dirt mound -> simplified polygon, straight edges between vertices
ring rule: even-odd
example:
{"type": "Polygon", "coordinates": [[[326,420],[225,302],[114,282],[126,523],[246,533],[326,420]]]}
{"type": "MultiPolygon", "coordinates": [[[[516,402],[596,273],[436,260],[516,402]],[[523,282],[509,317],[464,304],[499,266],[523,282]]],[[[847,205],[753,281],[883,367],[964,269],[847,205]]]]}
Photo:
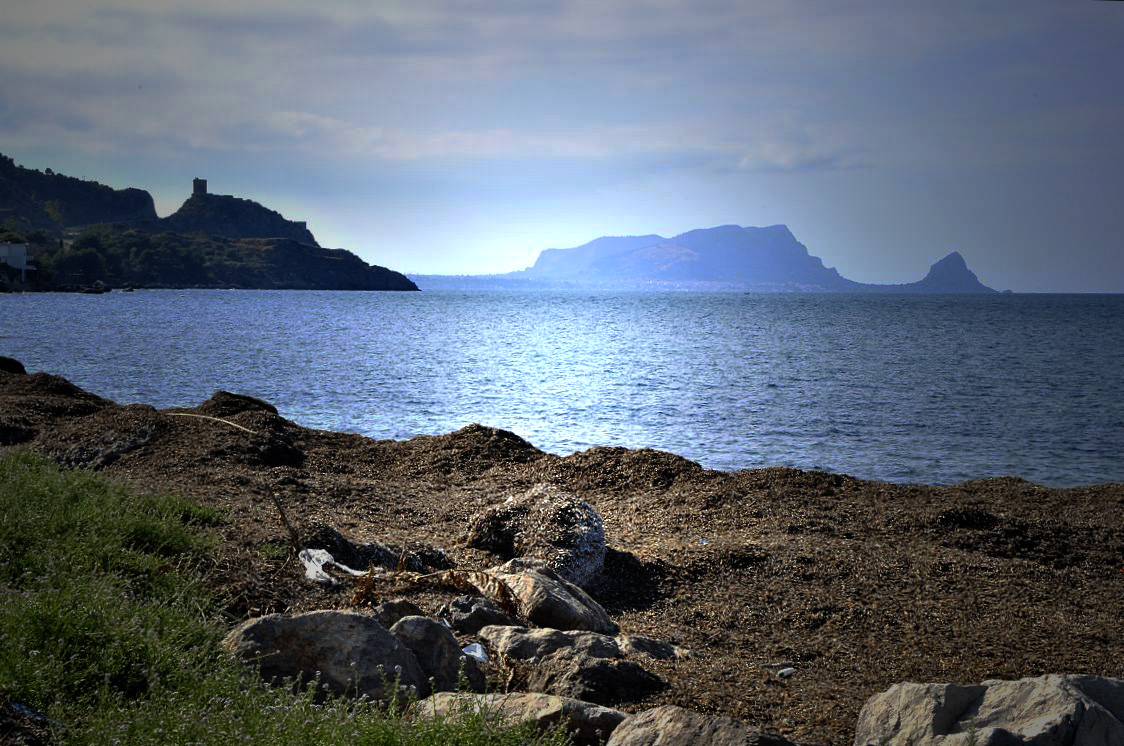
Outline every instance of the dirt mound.
{"type": "Polygon", "coordinates": [[[435,436],[420,436],[393,446],[388,454],[415,475],[430,476],[435,474],[460,479],[477,478],[490,471],[529,463],[546,455],[522,438],[508,431],[476,424],[472,424],[447,435],[435,436]]]}
{"type": "Polygon", "coordinates": [[[17,413],[38,420],[60,417],[71,417],[82,416],[112,405],[110,401],[85,391],[62,377],[45,373],[24,374],[5,371],[0,371],[0,397],[10,399],[13,404],[19,403],[24,411],[17,413]]]}
{"type": "Polygon", "coordinates": [[[567,457],[543,466],[543,477],[562,482],[571,488],[580,491],[618,491],[622,489],[664,489],[682,479],[691,479],[701,475],[704,469],[696,463],[674,454],[650,449],[633,450],[617,447],[596,447],[567,457]]]}
{"type": "Polygon", "coordinates": [[[12,374],[18,374],[22,375],[26,374],[26,370],[22,363],[12,358],[4,356],[0,356],[0,372],[12,374]]]}
{"type": "Polygon", "coordinates": [[[278,412],[273,405],[256,398],[244,395],[236,394],[219,390],[211,398],[194,408],[195,413],[216,417],[230,417],[246,411],[266,412],[277,416],[278,412]]]}

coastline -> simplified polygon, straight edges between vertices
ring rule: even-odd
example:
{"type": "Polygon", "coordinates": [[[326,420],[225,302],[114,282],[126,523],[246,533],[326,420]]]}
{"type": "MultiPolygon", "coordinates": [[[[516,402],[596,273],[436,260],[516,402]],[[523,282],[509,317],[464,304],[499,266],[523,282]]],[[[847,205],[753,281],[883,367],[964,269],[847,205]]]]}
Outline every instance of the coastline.
{"type": "MultiPolygon", "coordinates": [[[[231,519],[224,531],[222,582],[235,620],[262,613],[348,606],[349,593],[308,583],[297,565],[262,550],[288,541],[272,498],[276,497],[301,533],[326,524],[356,541],[377,541],[391,547],[444,547],[457,567],[484,568],[498,558],[460,543],[468,517],[538,483],[549,482],[580,495],[602,513],[609,550],[605,572],[589,589],[625,630],[684,645],[696,653],[690,660],[662,663],[652,670],[669,684],[628,710],[668,704],[732,716],[803,742],[849,744],[858,711],[867,698],[899,681],[971,681],[1076,672],[1124,678],[1124,642],[1114,633],[1124,596],[1124,484],[1055,490],[1012,478],[979,480],[946,487],[905,486],[785,468],[719,473],[667,452],[599,447],[564,457],[544,453],[510,432],[474,425],[446,435],[392,441],[304,428],[281,418],[267,402],[221,393],[194,407],[159,410],[142,405],[119,406],[45,373],[25,375],[6,362],[0,372],[0,448],[27,448],[71,467],[94,469],[143,489],[174,492],[223,510],[231,519]],[[791,660],[797,673],[782,682],[764,665],[776,660],[791,660]]],[[[409,597],[428,611],[442,600],[434,590],[416,590],[409,597]]]]}

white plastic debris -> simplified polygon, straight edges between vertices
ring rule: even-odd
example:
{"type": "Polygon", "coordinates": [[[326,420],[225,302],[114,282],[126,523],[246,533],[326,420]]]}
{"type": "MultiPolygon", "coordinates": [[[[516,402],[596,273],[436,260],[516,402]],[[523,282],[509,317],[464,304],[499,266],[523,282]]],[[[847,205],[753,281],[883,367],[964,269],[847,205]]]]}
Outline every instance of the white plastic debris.
{"type": "Polygon", "coordinates": [[[472,643],[462,649],[462,652],[482,663],[488,663],[488,656],[483,646],[478,643],[472,643]]]}
{"type": "Polygon", "coordinates": [[[709,539],[705,538],[701,538],[698,542],[699,545],[704,546],[708,545],[712,542],[709,539]]]}
{"type": "Polygon", "coordinates": [[[317,549],[303,549],[297,556],[304,566],[306,571],[306,577],[313,581],[330,585],[335,585],[337,581],[325,572],[325,567],[334,567],[341,571],[354,576],[361,576],[367,574],[363,571],[359,571],[337,562],[327,550],[317,549]]]}
{"type": "Polygon", "coordinates": [[[782,679],[787,679],[797,672],[794,667],[786,667],[777,671],[777,676],[782,679]]]}

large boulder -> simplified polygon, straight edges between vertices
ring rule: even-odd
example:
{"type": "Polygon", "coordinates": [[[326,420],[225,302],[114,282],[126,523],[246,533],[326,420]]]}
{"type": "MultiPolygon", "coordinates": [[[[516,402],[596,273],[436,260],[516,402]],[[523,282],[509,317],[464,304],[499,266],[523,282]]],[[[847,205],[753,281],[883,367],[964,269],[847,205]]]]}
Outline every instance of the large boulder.
{"type": "Polygon", "coordinates": [[[589,631],[565,631],[503,626],[489,626],[480,630],[479,637],[504,656],[532,663],[527,680],[527,690],[562,696],[607,705],[638,701],[649,694],[663,688],[664,682],[635,662],[623,659],[622,639],[589,631]]]}
{"type": "Polygon", "coordinates": [[[619,630],[602,606],[576,585],[563,579],[543,561],[517,558],[488,572],[506,584],[518,599],[522,615],[535,625],[562,630],[586,630],[614,635],[619,630]]]}
{"type": "Polygon", "coordinates": [[[524,660],[541,659],[559,652],[573,653],[600,658],[643,657],[655,660],[684,659],[690,657],[690,651],[671,644],[640,636],[620,635],[614,637],[600,633],[576,630],[564,631],[548,628],[531,629],[506,625],[490,625],[478,630],[478,636],[498,652],[509,657],[524,660]]]}
{"type": "Polygon", "coordinates": [[[671,705],[666,705],[642,712],[629,718],[616,728],[606,746],[733,746],[793,746],[791,741],[781,736],[756,730],[741,722],[728,717],[701,714],[671,705]]]}
{"type": "Polygon", "coordinates": [[[428,678],[428,685],[420,692],[423,696],[433,691],[453,691],[458,689],[462,672],[467,687],[477,692],[484,688],[485,678],[473,658],[466,656],[450,630],[438,621],[424,616],[406,616],[396,622],[388,631],[413,652],[423,672],[428,678]]]}
{"type": "Polygon", "coordinates": [[[1017,744],[1033,744],[1037,746],[1106,746],[1124,744],[1124,680],[1093,676],[1066,676],[1054,674],[1017,680],[989,680],[976,685],[900,683],[869,699],[861,710],[856,730],[855,745],[922,746],[1005,746],[1017,744]]]}
{"type": "Polygon", "coordinates": [[[561,651],[565,651],[596,658],[620,658],[622,653],[617,638],[595,632],[581,631],[563,631],[549,628],[531,629],[523,627],[499,626],[489,626],[481,629],[477,635],[497,652],[508,657],[522,660],[541,659],[561,651]]]}
{"type": "Polygon", "coordinates": [[[424,690],[427,679],[413,653],[370,615],[340,611],[314,611],[294,615],[274,614],[248,620],[231,631],[223,642],[223,647],[242,661],[256,666],[265,681],[278,682],[288,679],[297,682],[306,682],[319,675],[319,682],[338,694],[366,695],[372,699],[390,699],[399,693],[393,689],[396,681],[402,687],[424,690]]]}
{"type": "Polygon", "coordinates": [[[521,495],[489,508],[471,518],[465,540],[467,545],[492,551],[506,558],[522,557],[542,560],[553,570],[571,582],[583,586],[597,576],[603,568],[606,551],[604,528],[601,516],[591,505],[574,495],[549,484],[539,484],[521,495]]]}
{"type": "Polygon", "coordinates": [[[545,730],[560,723],[572,736],[575,746],[593,746],[602,743],[627,716],[623,712],[594,704],[567,698],[534,693],[492,694],[476,694],[441,692],[417,703],[416,711],[421,718],[452,718],[468,713],[483,713],[503,724],[513,726],[530,722],[545,730]]]}
{"type": "Polygon", "coordinates": [[[526,687],[528,691],[563,696],[603,705],[614,705],[637,701],[664,688],[666,683],[634,661],[612,658],[595,657],[573,653],[559,652],[535,664],[528,673],[526,687]]]}

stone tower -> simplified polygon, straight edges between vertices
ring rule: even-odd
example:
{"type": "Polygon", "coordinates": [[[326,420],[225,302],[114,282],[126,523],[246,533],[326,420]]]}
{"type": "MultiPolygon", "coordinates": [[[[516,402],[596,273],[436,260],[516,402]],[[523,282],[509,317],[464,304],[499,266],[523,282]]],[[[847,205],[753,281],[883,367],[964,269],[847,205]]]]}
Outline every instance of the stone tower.
{"type": "Polygon", "coordinates": [[[205,196],[207,193],[207,179],[195,178],[193,180],[193,196],[205,196]]]}

